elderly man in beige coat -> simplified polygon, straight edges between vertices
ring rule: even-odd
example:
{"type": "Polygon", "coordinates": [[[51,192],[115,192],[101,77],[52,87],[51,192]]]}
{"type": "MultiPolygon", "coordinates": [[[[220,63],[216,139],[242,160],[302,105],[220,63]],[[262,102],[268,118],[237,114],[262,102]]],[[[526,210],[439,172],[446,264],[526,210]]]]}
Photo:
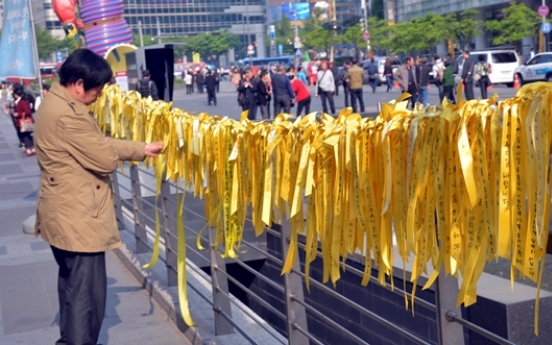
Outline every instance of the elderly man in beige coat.
{"type": "Polygon", "coordinates": [[[416,73],[414,65],[414,58],[409,56],[406,60],[405,64],[400,66],[397,70],[394,76],[395,79],[399,85],[403,93],[407,92],[412,95],[412,96],[407,99],[410,100],[410,107],[413,108],[416,98],[418,87],[419,82],[416,77],[416,73]]]}
{"type": "Polygon", "coordinates": [[[163,148],[162,142],[148,144],[104,138],[88,107],[101,93],[104,86],[112,77],[111,69],[105,60],[88,49],[80,49],[72,53],[60,69],[60,84],[54,84],[38,109],[35,130],[36,151],[41,174],[35,233],[50,244],[56,261],[59,267],[58,290],[60,313],[60,338],[55,345],[93,345],[97,342],[104,314],[106,301],[106,282],[105,251],[118,247],[121,243],[116,223],[109,174],[115,171],[120,160],[142,160],[147,156],[156,156],[163,148]]]}

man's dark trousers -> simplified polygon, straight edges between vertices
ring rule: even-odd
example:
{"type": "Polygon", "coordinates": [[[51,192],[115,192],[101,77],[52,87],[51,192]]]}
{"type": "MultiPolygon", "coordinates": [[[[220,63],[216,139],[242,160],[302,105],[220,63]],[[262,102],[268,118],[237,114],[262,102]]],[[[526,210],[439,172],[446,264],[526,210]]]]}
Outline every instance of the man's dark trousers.
{"type": "Polygon", "coordinates": [[[363,100],[363,90],[361,89],[351,89],[350,91],[351,103],[353,110],[353,112],[357,112],[356,100],[358,99],[360,107],[360,113],[364,113],[365,112],[365,108],[363,100]]]}
{"type": "Polygon", "coordinates": [[[334,104],[333,93],[328,91],[324,91],[322,90],[320,95],[322,103],[324,113],[335,115],[335,108],[334,104]],[[325,101],[328,101],[330,106],[331,113],[328,112],[327,102],[325,101]]]}
{"type": "Polygon", "coordinates": [[[213,101],[214,105],[217,105],[216,95],[216,91],[214,89],[212,90],[207,89],[208,98],[208,102],[209,106],[213,101]]]}
{"type": "Polygon", "coordinates": [[[474,85],[473,81],[468,82],[464,81],[464,89],[465,99],[468,100],[473,100],[474,98],[474,85]]]}
{"type": "Polygon", "coordinates": [[[279,115],[282,111],[282,109],[284,113],[289,114],[290,113],[291,103],[291,99],[289,95],[276,95],[274,98],[274,116],[275,116],[279,115]]]}
{"type": "Polygon", "coordinates": [[[343,83],[344,99],[344,101],[345,107],[349,107],[349,103],[350,91],[348,83],[343,83]]]}
{"type": "Polygon", "coordinates": [[[96,345],[99,335],[105,311],[106,302],[107,284],[105,260],[105,252],[95,253],[82,253],[65,251],[52,246],[53,255],[59,267],[58,282],[58,294],[60,310],[60,331],[61,337],[55,345],[96,345]]]}

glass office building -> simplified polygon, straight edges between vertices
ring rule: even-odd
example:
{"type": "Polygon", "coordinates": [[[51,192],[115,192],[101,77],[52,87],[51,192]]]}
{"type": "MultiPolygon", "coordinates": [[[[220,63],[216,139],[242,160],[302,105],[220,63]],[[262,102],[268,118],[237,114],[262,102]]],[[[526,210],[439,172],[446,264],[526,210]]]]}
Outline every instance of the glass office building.
{"type": "MultiPolygon", "coordinates": [[[[232,33],[237,34],[243,43],[243,47],[236,50],[231,58],[243,57],[246,53],[247,44],[256,44],[256,56],[264,57],[266,52],[265,6],[265,0],[124,0],[124,18],[136,34],[139,29],[139,25],[141,21],[143,34],[161,38],[166,37],[184,35],[192,35],[223,30],[227,30],[232,33]]],[[[34,3],[41,3],[40,9],[44,12],[43,22],[37,20],[37,24],[42,25],[58,36],[64,36],[63,29],[52,8],[51,0],[33,0],[34,3]]]]}

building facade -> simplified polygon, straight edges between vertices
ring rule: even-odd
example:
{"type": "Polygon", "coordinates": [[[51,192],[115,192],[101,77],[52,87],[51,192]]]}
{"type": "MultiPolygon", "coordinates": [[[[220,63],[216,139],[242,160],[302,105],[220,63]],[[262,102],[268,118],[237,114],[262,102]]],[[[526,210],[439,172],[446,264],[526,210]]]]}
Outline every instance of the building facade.
{"type": "MultiPolygon", "coordinates": [[[[152,36],[156,39],[183,35],[187,36],[216,31],[226,30],[237,35],[243,43],[243,47],[235,50],[230,59],[245,56],[247,45],[256,43],[256,56],[264,57],[266,52],[265,7],[265,0],[124,0],[124,18],[136,34],[141,29],[143,34],[152,36]]],[[[61,24],[53,11],[51,0],[32,0],[36,24],[49,30],[57,37],[64,37],[65,33],[61,24]]]]}

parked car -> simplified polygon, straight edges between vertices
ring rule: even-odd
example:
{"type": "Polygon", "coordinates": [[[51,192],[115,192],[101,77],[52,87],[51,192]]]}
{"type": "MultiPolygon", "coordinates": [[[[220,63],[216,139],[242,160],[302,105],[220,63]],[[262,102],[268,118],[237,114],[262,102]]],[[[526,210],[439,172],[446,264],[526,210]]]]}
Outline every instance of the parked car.
{"type": "MultiPolygon", "coordinates": [[[[470,52],[470,58],[477,64],[479,55],[484,55],[486,61],[489,65],[489,78],[492,84],[505,84],[509,87],[513,87],[514,75],[514,71],[520,64],[520,59],[517,53],[512,49],[491,49],[487,50],[478,50],[470,52]]],[[[459,55],[457,59],[459,69],[459,73],[455,80],[456,84],[460,82],[464,61],[463,55],[459,55]]]]}
{"type": "Polygon", "coordinates": [[[515,69],[515,74],[517,74],[521,85],[528,82],[541,81],[552,81],[552,53],[541,53],[536,55],[524,64],[520,66],[515,69]]]}

